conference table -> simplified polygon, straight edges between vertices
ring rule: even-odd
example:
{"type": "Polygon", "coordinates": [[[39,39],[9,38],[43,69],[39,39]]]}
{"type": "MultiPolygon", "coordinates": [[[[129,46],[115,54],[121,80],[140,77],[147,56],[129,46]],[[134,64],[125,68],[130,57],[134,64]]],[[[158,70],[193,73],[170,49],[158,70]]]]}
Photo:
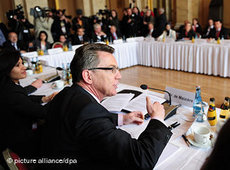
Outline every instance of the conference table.
{"type": "MultiPolygon", "coordinates": [[[[191,128],[197,126],[204,125],[209,127],[215,132],[215,129],[211,128],[207,121],[200,123],[195,122],[192,116],[192,108],[184,106],[178,108],[176,115],[173,116],[165,121],[166,125],[168,126],[177,121],[181,124],[176,128],[172,130],[173,134],[169,142],[164,150],[155,167],[154,170],[163,170],[168,169],[177,170],[181,169],[192,170],[199,170],[203,164],[205,160],[210,153],[213,147],[204,148],[200,148],[193,146],[188,147],[185,142],[181,136],[183,134],[188,133],[191,128]]],[[[130,125],[126,125],[118,127],[130,134],[132,138],[138,138],[142,131],[146,128],[149,120],[145,120],[143,124],[139,125],[132,124],[130,125]]],[[[56,74],[57,72],[55,68],[45,67],[43,73],[33,75],[29,76],[25,79],[21,80],[20,83],[23,86],[30,84],[34,79],[39,78],[43,78],[49,75],[56,74]]],[[[53,88],[52,83],[44,83],[41,88],[34,92],[33,95],[49,95],[53,93],[61,90],[65,87],[58,89],[53,88]]],[[[160,98],[164,98],[165,95],[151,91],[144,91],[138,87],[136,87],[124,84],[119,84],[117,91],[122,91],[120,90],[127,89],[136,90],[145,93],[148,95],[153,95],[160,98]]],[[[218,108],[217,110],[218,114],[220,111],[218,108]]],[[[206,111],[209,108],[205,107],[206,111]]]]}
{"type": "MultiPolygon", "coordinates": [[[[198,73],[217,76],[226,77],[230,77],[230,40],[222,40],[221,44],[217,44],[216,42],[207,42],[207,40],[201,39],[197,39],[194,44],[190,41],[180,41],[176,42],[172,41],[160,42],[148,38],[141,41],[136,41],[128,42],[117,44],[110,44],[115,50],[114,55],[118,63],[119,68],[125,68],[137,65],[150,66],[158,68],[170,69],[175,70],[198,73]]],[[[54,67],[60,67],[64,64],[70,63],[74,55],[75,51],[68,51],[55,54],[40,56],[38,56],[38,59],[43,61],[47,65],[54,67]]],[[[25,57],[31,61],[33,57],[25,55],[25,57]]]]}

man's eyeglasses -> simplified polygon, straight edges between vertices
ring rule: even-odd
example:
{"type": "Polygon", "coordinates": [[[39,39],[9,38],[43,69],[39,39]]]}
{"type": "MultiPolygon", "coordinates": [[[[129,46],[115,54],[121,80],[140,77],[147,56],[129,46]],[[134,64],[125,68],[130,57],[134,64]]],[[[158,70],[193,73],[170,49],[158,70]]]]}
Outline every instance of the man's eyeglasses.
{"type": "Polygon", "coordinates": [[[94,68],[87,69],[89,70],[111,70],[113,74],[114,74],[118,73],[116,72],[120,70],[119,69],[118,67],[98,67],[94,68]]]}

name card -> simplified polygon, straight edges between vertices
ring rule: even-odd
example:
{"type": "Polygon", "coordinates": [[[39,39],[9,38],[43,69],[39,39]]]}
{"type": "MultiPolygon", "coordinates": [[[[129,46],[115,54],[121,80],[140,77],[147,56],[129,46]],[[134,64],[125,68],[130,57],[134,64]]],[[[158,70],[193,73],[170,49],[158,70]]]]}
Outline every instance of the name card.
{"type": "Polygon", "coordinates": [[[134,38],[128,38],[127,37],[126,42],[135,42],[137,40],[134,38]]]}
{"type": "Polygon", "coordinates": [[[114,39],[113,44],[119,44],[123,43],[123,40],[121,39],[117,39],[119,40],[115,40],[114,39]]]}
{"type": "Polygon", "coordinates": [[[55,49],[50,49],[48,50],[48,54],[51,55],[59,53],[62,53],[63,51],[63,49],[61,48],[53,48],[55,49]]]}
{"type": "MultiPolygon", "coordinates": [[[[195,97],[195,93],[186,91],[184,90],[174,88],[170,87],[167,86],[166,88],[166,92],[167,90],[171,95],[172,104],[173,103],[175,103],[183,105],[190,107],[194,106],[193,105],[193,101],[195,97]]],[[[167,92],[165,95],[165,99],[169,99],[167,92]]]]}
{"type": "Polygon", "coordinates": [[[31,58],[39,56],[37,55],[39,54],[35,51],[36,52],[29,52],[20,54],[24,57],[31,58]]]}

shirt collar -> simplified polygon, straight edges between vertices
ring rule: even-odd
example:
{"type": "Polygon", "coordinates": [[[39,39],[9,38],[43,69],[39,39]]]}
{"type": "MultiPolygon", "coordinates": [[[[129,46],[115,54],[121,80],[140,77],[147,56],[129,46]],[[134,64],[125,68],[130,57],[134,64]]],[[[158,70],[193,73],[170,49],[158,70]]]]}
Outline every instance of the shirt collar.
{"type": "Polygon", "coordinates": [[[84,88],[83,89],[87,92],[99,103],[100,103],[99,99],[92,93],[84,88]]]}

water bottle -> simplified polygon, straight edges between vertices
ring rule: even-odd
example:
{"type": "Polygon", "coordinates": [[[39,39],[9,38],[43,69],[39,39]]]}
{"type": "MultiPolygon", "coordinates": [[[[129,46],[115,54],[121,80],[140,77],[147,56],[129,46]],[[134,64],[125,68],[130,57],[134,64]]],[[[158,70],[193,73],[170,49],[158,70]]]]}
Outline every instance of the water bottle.
{"type": "Polygon", "coordinates": [[[69,47],[69,51],[72,51],[72,44],[70,40],[68,45],[69,47]]]}
{"type": "Polygon", "coordinates": [[[200,109],[203,108],[202,105],[203,101],[202,103],[201,92],[200,86],[196,86],[196,91],[195,98],[193,104],[193,116],[194,118],[197,117],[200,112],[204,113],[202,112],[204,111],[200,109]]]}
{"type": "Polygon", "coordinates": [[[66,72],[65,65],[66,64],[62,63],[62,80],[66,81],[66,72]]]}

